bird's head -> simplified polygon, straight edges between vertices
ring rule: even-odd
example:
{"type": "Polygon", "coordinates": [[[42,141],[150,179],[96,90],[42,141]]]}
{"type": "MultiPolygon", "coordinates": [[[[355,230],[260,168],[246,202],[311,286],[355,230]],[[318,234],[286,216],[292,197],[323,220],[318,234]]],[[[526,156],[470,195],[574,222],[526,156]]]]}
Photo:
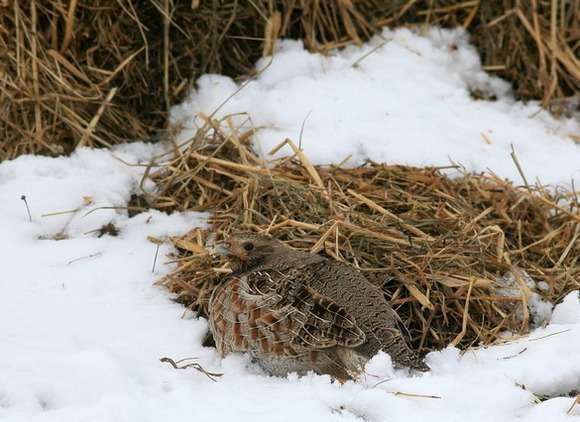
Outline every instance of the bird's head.
{"type": "Polygon", "coordinates": [[[228,239],[217,245],[217,253],[227,258],[234,271],[242,271],[254,268],[266,262],[271,258],[289,249],[280,242],[276,240],[263,235],[249,232],[240,232],[230,235],[228,239]]]}

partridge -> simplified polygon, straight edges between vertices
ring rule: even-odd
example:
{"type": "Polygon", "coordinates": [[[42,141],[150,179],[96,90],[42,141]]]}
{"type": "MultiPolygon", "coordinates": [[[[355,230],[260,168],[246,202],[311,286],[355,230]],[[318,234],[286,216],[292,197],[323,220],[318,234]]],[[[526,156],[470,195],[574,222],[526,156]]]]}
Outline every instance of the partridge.
{"type": "Polygon", "coordinates": [[[233,271],[214,291],[209,302],[209,328],[218,350],[223,356],[235,352],[249,352],[257,363],[272,375],[283,376],[291,372],[303,374],[309,371],[329,375],[340,380],[352,379],[362,372],[367,361],[380,351],[388,353],[396,366],[404,366],[425,372],[430,368],[410,349],[399,328],[402,324],[398,316],[385,299],[381,290],[366,279],[360,272],[346,264],[317,255],[295,250],[274,239],[251,233],[239,233],[220,245],[220,252],[228,258],[233,271]]]}

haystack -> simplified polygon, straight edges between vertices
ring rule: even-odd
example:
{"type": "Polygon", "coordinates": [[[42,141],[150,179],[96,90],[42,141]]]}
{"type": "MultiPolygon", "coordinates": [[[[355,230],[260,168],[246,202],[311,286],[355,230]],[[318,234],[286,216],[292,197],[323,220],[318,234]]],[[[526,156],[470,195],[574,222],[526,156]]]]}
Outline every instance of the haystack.
{"type": "Polygon", "coordinates": [[[338,1],[296,0],[211,1],[201,0],[118,0],[114,1],[62,0],[8,0],[0,4],[0,159],[12,158],[23,153],[61,154],[71,152],[77,145],[106,146],[136,139],[143,140],[165,138],[168,108],[181,100],[195,79],[203,73],[213,72],[242,78],[252,74],[257,59],[274,51],[274,40],[280,37],[301,38],[309,50],[323,52],[354,42],[360,44],[385,26],[428,24],[448,26],[461,25],[471,32],[473,41],[480,51],[485,69],[513,82],[517,98],[540,99],[545,107],[556,113],[574,112],[574,96],[580,91],[580,0],[521,1],[517,0],[462,1],[436,0],[342,0],[338,1]]]}
{"type": "Polygon", "coordinates": [[[207,303],[213,289],[228,272],[227,264],[208,253],[207,246],[232,231],[249,230],[270,235],[297,249],[323,254],[356,267],[383,289],[388,300],[403,317],[416,348],[426,351],[454,344],[463,347],[479,342],[490,343],[505,332],[526,333],[533,321],[532,302],[542,299],[555,303],[571,290],[580,289],[580,203],[574,193],[554,193],[539,186],[518,186],[493,176],[464,174],[449,178],[443,168],[417,168],[368,162],[362,167],[313,166],[303,152],[288,140],[279,148],[288,148],[290,156],[267,162],[254,154],[248,141],[252,132],[231,132],[231,122],[206,118],[207,123],[189,143],[158,159],[158,164],[147,173],[160,190],[148,200],[161,210],[196,210],[212,212],[209,231],[197,229],[172,241],[180,252],[172,258],[177,268],[159,282],[177,294],[178,300],[203,316],[207,314],[207,303]]]}

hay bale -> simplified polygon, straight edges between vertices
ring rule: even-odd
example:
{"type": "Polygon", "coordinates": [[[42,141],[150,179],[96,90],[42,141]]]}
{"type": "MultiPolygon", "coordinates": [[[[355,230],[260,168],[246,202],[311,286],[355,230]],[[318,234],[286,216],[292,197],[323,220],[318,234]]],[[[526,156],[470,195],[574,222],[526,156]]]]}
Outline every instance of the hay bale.
{"type": "Polygon", "coordinates": [[[255,61],[263,55],[272,53],[275,39],[279,37],[302,38],[309,50],[322,52],[354,42],[360,44],[386,25],[423,24],[462,25],[472,32],[487,69],[511,81],[519,99],[542,99],[544,105],[556,112],[566,111],[566,103],[561,101],[580,91],[580,41],[578,1],[522,2],[516,0],[468,1],[459,3],[448,0],[343,0],[339,1],[291,0],[218,1],[164,0],[70,1],[25,0],[0,3],[0,150],[0,160],[26,153],[60,154],[72,151],[77,145],[106,146],[135,139],[164,138],[168,107],[181,101],[191,83],[203,73],[213,72],[235,77],[251,75],[255,61]]]}
{"type": "Polygon", "coordinates": [[[557,115],[568,115],[580,111],[578,94],[580,90],[580,5],[577,0],[569,1],[539,1],[499,0],[458,2],[446,0],[437,0],[432,2],[408,1],[413,6],[400,13],[395,20],[389,19],[377,23],[394,23],[421,22],[448,27],[461,26],[469,31],[473,43],[479,51],[485,69],[507,80],[512,84],[516,98],[523,100],[541,100],[544,107],[557,115]]]}
{"type": "Polygon", "coordinates": [[[144,30],[160,32],[163,23],[152,4],[145,4],[136,9],[132,3],[97,1],[30,1],[13,1],[0,10],[0,27],[6,29],[0,39],[0,60],[2,64],[3,82],[1,92],[0,136],[3,140],[0,150],[0,157],[9,158],[25,153],[43,153],[54,154],[69,153],[76,145],[105,146],[135,138],[147,139],[152,129],[161,124],[163,118],[156,114],[166,109],[156,97],[158,88],[149,93],[146,86],[150,83],[157,85],[160,78],[159,53],[161,39],[149,40],[144,36],[144,30]],[[153,17],[147,22],[143,22],[143,16],[153,17]]]}
{"type": "Polygon", "coordinates": [[[306,2],[302,5],[290,0],[274,3],[267,1],[246,2],[230,1],[137,1],[133,0],[103,1],[26,0],[9,2],[0,6],[0,73],[3,81],[0,92],[0,159],[11,158],[24,153],[62,154],[71,152],[77,145],[106,146],[135,139],[146,140],[165,128],[168,108],[181,101],[192,81],[203,73],[214,72],[235,76],[251,74],[254,62],[264,53],[271,54],[274,38],[281,36],[300,36],[306,32],[309,45],[344,45],[353,37],[369,37],[373,31],[349,2],[306,2]]]}
{"type": "Polygon", "coordinates": [[[576,196],[564,193],[553,195],[541,187],[518,187],[496,177],[470,174],[451,179],[443,175],[441,169],[383,165],[371,162],[359,168],[344,169],[339,166],[313,166],[301,151],[290,143],[294,155],[268,164],[254,155],[244,133],[225,134],[220,128],[228,123],[208,119],[205,127],[199,130],[193,140],[149,175],[160,189],[148,200],[160,209],[212,211],[211,231],[196,230],[173,241],[179,252],[174,258],[178,267],[160,282],[178,295],[180,301],[202,315],[207,314],[207,302],[214,287],[229,270],[223,261],[208,254],[206,247],[213,239],[235,230],[250,230],[269,234],[296,248],[326,255],[357,267],[384,289],[386,296],[403,317],[411,332],[414,345],[424,351],[446,347],[449,343],[467,346],[477,341],[490,342],[496,340],[502,331],[524,333],[529,327],[528,301],[533,297],[527,277],[546,283],[546,290],[535,292],[554,303],[571,290],[580,288],[580,205],[576,196]]]}

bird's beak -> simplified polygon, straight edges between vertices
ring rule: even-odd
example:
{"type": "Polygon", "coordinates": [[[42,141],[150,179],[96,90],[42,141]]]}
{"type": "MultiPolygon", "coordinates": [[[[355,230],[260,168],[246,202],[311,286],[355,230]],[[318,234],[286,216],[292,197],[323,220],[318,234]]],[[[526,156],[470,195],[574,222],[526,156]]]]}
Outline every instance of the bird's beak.
{"type": "Polygon", "coordinates": [[[218,255],[224,256],[226,257],[231,255],[231,245],[229,242],[225,241],[221,242],[216,245],[215,250],[218,255]]]}

